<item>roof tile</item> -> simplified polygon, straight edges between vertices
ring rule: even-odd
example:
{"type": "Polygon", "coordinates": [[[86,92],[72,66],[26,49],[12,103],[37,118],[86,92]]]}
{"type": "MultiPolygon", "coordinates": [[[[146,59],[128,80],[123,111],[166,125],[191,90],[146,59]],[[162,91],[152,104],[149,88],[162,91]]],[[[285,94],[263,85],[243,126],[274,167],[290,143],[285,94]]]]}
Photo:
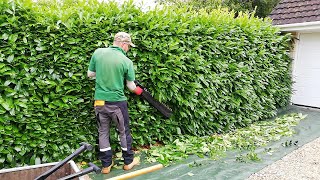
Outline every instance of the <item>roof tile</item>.
{"type": "Polygon", "coordinates": [[[279,3],[270,14],[270,18],[273,19],[273,24],[279,25],[284,24],[300,23],[305,22],[319,21],[320,19],[320,0],[281,0],[279,3]]]}

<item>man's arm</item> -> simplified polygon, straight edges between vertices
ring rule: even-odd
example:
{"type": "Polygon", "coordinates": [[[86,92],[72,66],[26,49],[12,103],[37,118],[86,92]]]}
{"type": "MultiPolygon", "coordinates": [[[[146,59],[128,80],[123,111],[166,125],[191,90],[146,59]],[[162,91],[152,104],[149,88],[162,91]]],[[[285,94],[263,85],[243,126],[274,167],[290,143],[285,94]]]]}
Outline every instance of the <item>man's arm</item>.
{"type": "Polygon", "coordinates": [[[89,77],[95,77],[96,76],[96,72],[95,72],[88,70],[87,75],[89,77]]]}
{"type": "Polygon", "coordinates": [[[126,80],[126,85],[130,91],[138,95],[142,95],[141,94],[143,91],[143,89],[138,86],[135,85],[134,81],[130,81],[126,80]]]}
{"type": "Polygon", "coordinates": [[[96,50],[93,54],[90,60],[89,67],[88,66],[87,76],[90,78],[96,77],[96,69],[95,58],[95,54],[97,50],[96,50]]]}

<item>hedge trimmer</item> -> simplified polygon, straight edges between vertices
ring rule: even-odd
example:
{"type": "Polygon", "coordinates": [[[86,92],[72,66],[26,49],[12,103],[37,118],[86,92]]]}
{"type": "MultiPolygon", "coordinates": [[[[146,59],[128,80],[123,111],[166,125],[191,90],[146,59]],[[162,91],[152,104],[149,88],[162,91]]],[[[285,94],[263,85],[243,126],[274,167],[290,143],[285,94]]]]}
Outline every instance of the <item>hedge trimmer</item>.
{"type": "Polygon", "coordinates": [[[172,116],[172,111],[166,106],[158,101],[148,92],[147,88],[146,88],[139,83],[140,82],[136,80],[134,81],[136,85],[137,86],[138,86],[143,89],[143,91],[141,95],[142,98],[144,99],[159,111],[167,118],[170,118],[171,114],[172,116]]]}

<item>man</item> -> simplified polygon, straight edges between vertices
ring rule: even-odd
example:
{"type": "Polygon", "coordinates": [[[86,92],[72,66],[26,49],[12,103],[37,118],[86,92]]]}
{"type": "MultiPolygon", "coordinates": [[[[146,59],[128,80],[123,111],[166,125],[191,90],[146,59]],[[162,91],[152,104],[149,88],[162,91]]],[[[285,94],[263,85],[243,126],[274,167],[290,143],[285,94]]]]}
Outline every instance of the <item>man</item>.
{"type": "Polygon", "coordinates": [[[120,32],[115,35],[113,45],[107,48],[99,48],[93,53],[88,70],[88,77],[96,77],[95,82],[94,108],[98,125],[99,139],[99,146],[100,150],[99,157],[102,163],[102,173],[107,174],[109,173],[113,165],[112,156],[112,152],[110,144],[110,124],[112,120],[116,124],[119,134],[124,162],[123,170],[128,170],[139,163],[138,159],[134,157],[134,153],[132,150],[132,138],[129,126],[129,117],[127,105],[127,99],[124,93],[124,81],[128,89],[138,95],[140,95],[144,91],[134,83],[135,77],[133,63],[130,59],[126,57],[126,53],[130,48],[135,46],[132,42],[129,34],[124,32],[120,32]]]}

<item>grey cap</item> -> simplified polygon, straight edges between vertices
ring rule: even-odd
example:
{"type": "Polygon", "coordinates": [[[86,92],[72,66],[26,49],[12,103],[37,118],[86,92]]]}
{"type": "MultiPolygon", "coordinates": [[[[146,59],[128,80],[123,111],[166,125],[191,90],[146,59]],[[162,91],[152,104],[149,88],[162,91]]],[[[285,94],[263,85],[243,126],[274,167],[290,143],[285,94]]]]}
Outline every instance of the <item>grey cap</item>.
{"type": "Polygon", "coordinates": [[[137,46],[133,44],[131,38],[130,34],[129,34],[125,32],[119,32],[115,35],[114,40],[114,41],[126,43],[131,45],[129,46],[135,47],[137,46]]]}

